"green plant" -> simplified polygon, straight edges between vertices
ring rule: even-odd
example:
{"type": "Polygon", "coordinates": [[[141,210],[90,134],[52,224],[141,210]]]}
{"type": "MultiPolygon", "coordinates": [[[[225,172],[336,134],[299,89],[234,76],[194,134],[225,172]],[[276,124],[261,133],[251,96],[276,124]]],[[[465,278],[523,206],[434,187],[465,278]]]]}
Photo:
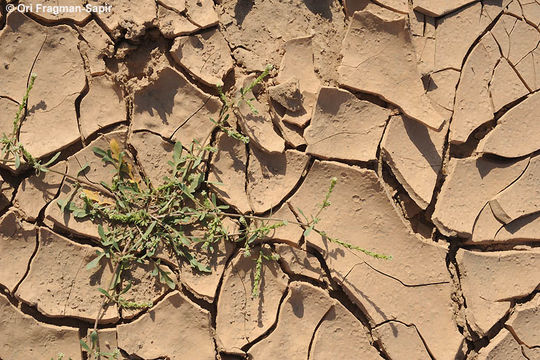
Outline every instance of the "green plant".
{"type": "MultiPolygon", "coordinates": [[[[99,223],[98,230],[102,250],[98,251],[94,259],[86,265],[87,269],[96,268],[105,259],[113,264],[113,274],[106,288],[99,288],[103,301],[86,342],[81,339],[81,346],[94,359],[116,359],[117,353],[100,353],[98,324],[107,305],[114,303],[122,308],[135,309],[151,307],[151,303],[128,301],[124,297],[132,285],[124,282],[124,275],[137,264],[153,264],[152,275],[173,290],[177,286],[170,273],[162,268],[158,255],[165,250],[197,271],[207,273],[211,271],[208,261],[200,260],[200,249],[212,252],[220,242],[228,241],[234,243],[246,258],[255,255],[252,296],[257,297],[260,291],[262,270],[265,261],[275,261],[279,258],[267,241],[274,230],[290,223],[303,227],[306,238],[312,231],[338,245],[381,259],[390,259],[390,257],[369,251],[329,236],[319,227],[321,212],[331,205],[330,198],[337,182],[337,178],[332,178],[327,193],[316,214],[308,217],[301,209],[297,209],[303,218],[293,221],[236,213],[220,202],[205,178],[205,171],[210,154],[220,151],[209,143],[215,131],[222,131],[232,138],[247,144],[250,140],[229,123],[230,113],[237,108],[241,102],[246,102],[256,112],[246,95],[269,74],[271,67],[267,67],[264,72],[245,88],[241,89],[237,98],[229,99],[218,86],[222,105],[218,119],[210,119],[213,125],[205,139],[201,142],[193,140],[190,144],[175,143],[169,164],[171,173],[165,177],[163,185],[154,187],[148,179],[138,173],[131,157],[114,138],[106,149],[94,147],[92,152],[113,170],[110,181],[93,184],[81,176],[89,167],[85,164],[75,176],[64,175],[76,185],[67,198],[56,201],[62,211],[69,212],[73,217],[99,223]],[[231,233],[224,223],[230,219],[237,219],[238,229],[231,233]]],[[[17,136],[29,94],[35,79],[33,75],[13,124],[13,133],[2,137],[2,153],[5,163],[13,163],[18,169],[22,159],[38,173],[53,170],[49,167],[58,158],[59,153],[46,163],[42,164],[31,156],[17,140],[17,136]]]]}

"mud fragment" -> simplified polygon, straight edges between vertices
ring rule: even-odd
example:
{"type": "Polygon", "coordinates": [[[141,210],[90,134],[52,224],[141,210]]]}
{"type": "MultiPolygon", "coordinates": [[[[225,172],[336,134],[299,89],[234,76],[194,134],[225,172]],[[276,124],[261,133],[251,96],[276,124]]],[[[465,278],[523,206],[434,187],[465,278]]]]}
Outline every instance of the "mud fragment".
{"type": "Polygon", "coordinates": [[[480,336],[484,336],[510,309],[512,299],[527,296],[535,290],[540,282],[540,274],[536,271],[529,271],[540,267],[540,252],[535,250],[523,251],[488,252],[476,252],[460,249],[457,253],[456,258],[461,277],[461,285],[467,306],[466,310],[467,324],[480,336]]]}
{"type": "Polygon", "coordinates": [[[443,123],[444,119],[432,106],[429,99],[425,93],[416,64],[416,57],[410,34],[406,26],[405,18],[391,21],[373,14],[368,11],[361,11],[353,15],[342,49],[343,59],[338,70],[340,74],[340,84],[356,90],[375,94],[400,107],[406,115],[435,129],[439,129],[443,123]]]}
{"type": "Polygon", "coordinates": [[[138,162],[142,168],[142,170],[155,188],[165,184],[164,177],[170,177],[172,173],[172,167],[166,162],[173,158],[172,157],[174,145],[172,143],[165,141],[159,136],[152,133],[143,131],[144,132],[137,132],[132,134],[128,141],[131,146],[135,149],[138,162]]]}
{"type": "Polygon", "coordinates": [[[250,158],[247,175],[247,194],[252,208],[255,213],[263,213],[279,204],[294,188],[300,179],[307,165],[309,159],[307,155],[301,152],[294,150],[287,150],[282,154],[268,154],[261,151],[254,147],[250,148],[250,158]]]}
{"type": "Polygon", "coordinates": [[[36,239],[37,233],[34,225],[23,222],[19,219],[17,213],[9,211],[0,218],[0,261],[2,265],[0,268],[0,283],[12,293],[16,286],[23,278],[26,272],[30,259],[33,254],[36,247],[36,239]]]}
{"type": "Polygon", "coordinates": [[[435,17],[439,17],[456,10],[463,6],[476,1],[477,0],[454,0],[450,1],[446,0],[413,0],[413,6],[414,10],[429,16],[435,17]]]}
{"type": "Polygon", "coordinates": [[[540,184],[540,157],[536,156],[530,160],[529,165],[520,178],[490,201],[490,205],[496,218],[505,224],[507,224],[519,217],[535,213],[540,211],[540,187],[537,185],[540,184]]]}
{"type": "Polygon", "coordinates": [[[0,295],[0,320],[1,318],[0,335],[4,340],[0,343],[0,357],[5,360],[32,359],[37,355],[46,359],[53,358],[57,358],[58,354],[62,353],[73,360],[82,359],[79,342],[79,333],[77,329],[50,325],[41,323],[29,316],[24,314],[10,303],[5,297],[0,295]]]}
{"type": "Polygon", "coordinates": [[[336,303],[324,317],[321,322],[316,331],[313,339],[309,359],[331,360],[336,358],[336,354],[340,354],[340,358],[349,360],[362,359],[371,360],[369,359],[378,360],[383,359],[379,354],[377,350],[370,342],[367,330],[343,305],[336,303]]]}
{"type": "Polygon", "coordinates": [[[304,250],[293,247],[287,244],[288,245],[276,245],[276,253],[280,256],[280,260],[288,272],[308,277],[319,281],[323,280],[325,274],[317,258],[304,250]]]}
{"type": "Polygon", "coordinates": [[[390,321],[379,326],[374,329],[374,334],[381,340],[383,350],[393,359],[397,359],[401,357],[405,357],[413,359],[429,359],[431,358],[424,345],[421,338],[418,333],[417,329],[412,325],[407,325],[397,321],[390,321]]]}
{"type": "MultiPolygon", "coordinates": [[[[105,26],[105,29],[115,40],[123,36],[127,39],[135,39],[143,35],[149,27],[155,24],[156,18],[156,9],[157,5],[154,0],[140,0],[135,7],[130,0],[115,0],[110,12],[97,13],[95,14],[105,26]]],[[[97,6],[101,5],[101,0],[88,0],[88,4],[92,6],[97,6]]]]}
{"type": "MultiPolygon", "coordinates": [[[[443,149],[447,130],[442,130],[438,132],[406,117],[400,116],[394,116],[390,120],[381,143],[381,149],[383,157],[407,192],[420,208],[425,209],[431,201],[433,193],[442,164],[443,149]]],[[[449,129],[445,124],[444,129],[449,129]]]]}
{"type": "Polygon", "coordinates": [[[318,90],[320,86],[320,81],[314,70],[313,55],[312,36],[307,37],[303,37],[290,40],[284,45],[285,53],[282,59],[278,75],[276,80],[279,84],[283,84],[293,81],[297,81],[299,90],[302,98],[301,104],[297,110],[288,109],[283,117],[283,121],[297,126],[304,127],[311,118],[315,104],[318,90]]]}
{"type": "MultiPolygon", "coordinates": [[[[27,276],[21,284],[16,293],[17,297],[29,305],[36,306],[39,311],[48,317],[73,317],[93,322],[102,304],[103,297],[97,288],[107,288],[113,273],[112,264],[103,256],[98,266],[92,269],[87,269],[86,265],[94,259],[99,248],[78,244],[52,232],[46,228],[39,228],[38,250],[32,262],[27,276]]],[[[116,322],[119,318],[116,304],[109,304],[101,320],[102,323],[116,322]]]]}
{"type": "Polygon", "coordinates": [[[530,360],[533,358],[528,358],[524,356],[522,347],[520,345],[514,338],[510,332],[506,329],[502,329],[499,334],[492,339],[486,347],[480,350],[477,359],[480,360],[496,360],[500,359],[511,360],[530,360]]]}
{"type": "MultiPolygon", "coordinates": [[[[124,270],[122,288],[126,288],[130,283],[132,287],[121,297],[124,301],[139,305],[151,305],[156,304],[158,299],[162,296],[169,290],[168,286],[160,281],[158,275],[151,275],[156,266],[151,262],[144,264],[134,263],[131,268],[124,270]]],[[[121,314],[123,319],[130,319],[146,310],[144,307],[138,309],[127,306],[121,308],[121,314]]],[[[172,278],[172,271],[167,267],[163,265],[159,265],[160,269],[166,273],[172,278]]]]}
{"type": "Polygon", "coordinates": [[[93,76],[103,75],[106,70],[106,66],[104,60],[107,57],[111,57],[114,52],[114,44],[106,32],[97,24],[94,19],[87,24],[79,29],[82,36],[85,41],[80,43],[81,49],[81,53],[87,57],[90,69],[90,74],[93,76]]]}
{"type": "MultiPolygon", "coordinates": [[[[284,141],[274,130],[272,120],[269,113],[268,105],[257,100],[251,91],[245,94],[246,99],[252,99],[250,107],[246,101],[241,101],[236,112],[236,116],[243,133],[248,136],[253,144],[262,150],[268,153],[282,153],[286,147],[284,141]]],[[[251,76],[244,79],[242,83],[244,87],[248,86],[256,78],[251,76]]]]}
{"type": "Polygon", "coordinates": [[[14,206],[23,212],[25,218],[29,221],[35,221],[42,209],[54,199],[61,185],[64,178],[63,174],[67,169],[66,162],[61,162],[51,167],[52,171],[46,172],[42,172],[38,175],[34,175],[23,180],[19,187],[16,195],[13,201],[14,206]],[[60,174],[53,171],[61,172],[60,174]]]}
{"type": "Polygon", "coordinates": [[[441,232],[449,236],[471,237],[475,221],[485,204],[522,174],[530,159],[502,162],[480,158],[469,158],[467,159],[452,159],[447,167],[448,175],[439,195],[432,219],[434,223],[441,232]],[[466,192],[461,189],[468,189],[466,192]]]}
{"type": "Polygon", "coordinates": [[[176,38],[171,50],[171,54],[174,60],[192,74],[197,79],[210,86],[215,86],[223,83],[223,79],[232,69],[234,65],[228,45],[220,31],[217,29],[211,29],[195,35],[176,38]]]}
{"type": "Polygon", "coordinates": [[[126,105],[124,102],[121,90],[108,76],[104,75],[92,78],[89,84],[90,90],[82,100],[80,106],[81,114],[79,118],[79,123],[81,135],[84,139],[103,128],[127,120],[127,114],[126,105]]]}
{"type": "Polygon", "coordinates": [[[27,85],[27,80],[30,72],[38,74],[28,104],[28,115],[21,126],[19,139],[24,146],[34,157],[38,158],[55,152],[75,142],[80,139],[75,109],[75,100],[83,89],[86,81],[82,59],[78,49],[77,33],[65,25],[46,27],[41,26],[18,11],[14,11],[8,15],[6,27],[0,33],[0,43],[13,45],[1,47],[0,56],[4,63],[0,68],[0,76],[3,82],[2,95],[15,99],[22,99],[27,85]],[[62,86],[50,86],[56,84],[62,79],[62,86]],[[42,133],[44,128],[50,129],[46,134],[42,133]]]}
{"type": "Polygon", "coordinates": [[[450,141],[453,143],[461,143],[466,142],[471,132],[479,126],[493,119],[494,110],[491,98],[489,92],[489,84],[491,80],[493,71],[500,56],[498,46],[493,37],[488,32],[473,49],[464,64],[456,94],[453,119],[450,128],[450,141]]]}
{"type": "Polygon", "coordinates": [[[246,191],[246,176],[247,158],[246,147],[244,143],[230,137],[227,134],[223,133],[217,137],[216,147],[220,150],[217,154],[213,156],[208,180],[211,187],[221,199],[242,213],[251,211],[250,205],[246,191]]]}
{"type": "Polygon", "coordinates": [[[516,305],[514,313],[506,323],[507,328],[513,333],[519,342],[530,348],[540,346],[540,292],[531,300],[525,303],[516,305]]]}
{"type": "Polygon", "coordinates": [[[528,94],[528,90],[506,59],[502,58],[495,67],[489,88],[494,108],[493,109],[495,113],[506,105],[528,94]]]}
{"type": "Polygon", "coordinates": [[[526,98],[525,100],[511,109],[499,119],[497,125],[486,137],[483,142],[479,144],[479,151],[485,153],[490,153],[509,158],[521,157],[540,149],[540,144],[535,140],[540,132],[540,124],[535,115],[540,106],[540,93],[535,93],[526,98]]]}
{"type": "Polygon", "coordinates": [[[188,359],[201,360],[214,360],[216,356],[212,339],[210,316],[208,312],[198,307],[179,292],[176,291],[168,295],[146,314],[131,323],[119,325],[117,329],[119,347],[129,354],[148,359],[167,357],[173,360],[188,359]],[[181,323],[183,328],[178,328],[181,323]]]}
{"type": "Polygon", "coordinates": [[[189,19],[182,15],[178,13],[163,6],[158,5],[158,25],[160,30],[164,37],[169,38],[174,38],[178,36],[185,35],[195,32],[199,29],[196,25],[189,21],[189,19]]]}
{"type": "Polygon", "coordinates": [[[269,335],[257,343],[249,350],[249,354],[255,359],[274,359],[283,354],[283,349],[287,349],[287,357],[292,360],[307,359],[309,354],[309,346],[318,324],[322,321],[326,314],[333,308],[336,301],[329,297],[326,292],[309,284],[301,282],[292,282],[289,287],[289,292],[280,307],[279,316],[275,330],[269,335]]]}
{"type": "Polygon", "coordinates": [[[210,131],[213,125],[208,118],[217,118],[221,103],[216,97],[206,94],[193,85],[182,75],[171,67],[166,67],[160,71],[156,80],[151,84],[137,91],[134,95],[133,130],[149,130],[174,141],[179,141],[189,147],[193,139],[203,141],[210,131]]]}
{"type": "Polygon", "coordinates": [[[367,101],[357,99],[354,95],[347,91],[331,87],[323,87],[319,92],[316,105],[311,123],[306,129],[305,136],[307,143],[307,153],[324,158],[334,158],[346,160],[363,161],[375,160],[379,143],[388,119],[390,115],[390,111],[367,101]]]}
{"type": "Polygon", "coordinates": [[[253,254],[251,258],[239,253],[231,262],[225,272],[217,304],[216,332],[219,342],[225,351],[232,353],[240,353],[243,346],[256,339],[267,331],[276,320],[278,308],[287,286],[287,277],[281,270],[276,262],[266,262],[262,268],[261,283],[261,292],[259,297],[251,297],[255,271],[254,264],[258,254],[253,254]]]}

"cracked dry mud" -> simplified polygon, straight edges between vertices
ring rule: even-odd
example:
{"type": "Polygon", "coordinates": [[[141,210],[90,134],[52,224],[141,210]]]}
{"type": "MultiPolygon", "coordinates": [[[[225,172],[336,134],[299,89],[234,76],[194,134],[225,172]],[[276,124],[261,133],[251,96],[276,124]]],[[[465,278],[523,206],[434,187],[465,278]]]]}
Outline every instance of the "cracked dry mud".
{"type": "MultiPolygon", "coordinates": [[[[314,360],[401,359],[540,360],[540,0],[178,0],[110,1],[112,13],[90,15],[78,13],[6,13],[4,0],[0,16],[0,132],[8,132],[32,72],[38,75],[18,138],[34,156],[45,159],[62,150],[54,169],[75,176],[82,164],[91,164],[85,179],[97,183],[110,177],[111,169],[92,153],[92,146],[106,147],[113,138],[125,148],[154,186],[162,185],[175,141],[203,140],[221,108],[216,85],[222,83],[226,90],[236,90],[252,81],[269,64],[275,66],[267,79],[250,93],[257,115],[245,103],[238,108],[230,122],[251,139],[248,146],[221,133],[211,137],[220,152],[208,160],[206,175],[219,199],[240,214],[253,214],[296,221],[299,207],[307,214],[316,212],[332,176],[338,179],[329,208],[322,210],[320,229],[355,246],[394,256],[387,262],[344,248],[292,224],[278,229],[267,240],[281,259],[262,268],[260,297],[251,297],[255,259],[244,257],[235,244],[221,244],[210,257],[212,274],[197,273],[184,263],[175,264],[167,253],[158,254],[179,285],[175,291],[157,281],[142,264],[127,274],[134,287],[126,300],[154,302],[148,310],[106,309],[98,327],[102,350],[120,349],[122,359],[267,359],[314,360]]],[[[103,257],[101,268],[85,269],[99,245],[96,224],[61,213],[55,200],[71,193],[75,182],[56,173],[35,173],[2,165],[0,176],[0,360],[56,359],[59,353],[74,360],[87,358],[78,341],[89,333],[101,302],[97,288],[110,278],[111,266],[103,257]]],[[[64,0],[40,4],[77,5],[85,1],[64,0]]],[[[229,219],[227,227],[238,230],[239,223],[229,219]]]]}

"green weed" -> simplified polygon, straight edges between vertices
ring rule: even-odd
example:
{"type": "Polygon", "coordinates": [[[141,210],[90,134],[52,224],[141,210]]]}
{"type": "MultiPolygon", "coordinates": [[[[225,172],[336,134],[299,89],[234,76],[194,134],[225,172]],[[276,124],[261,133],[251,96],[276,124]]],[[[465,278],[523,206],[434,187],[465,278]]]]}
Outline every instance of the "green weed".
{"type": "MultiPolygon", "coordinates": [[[[75,176],[63,175],[75,183],[73,192],[66,198],[56,200],[60,209],[79,219],[87,219],[98,224],[98,231],[102,250],[98,251],[94,259],[86,265],[87,270],[98,267],[104,258],[113,264],[113,274],[106,288],[99,289],[104,299],[86,342],[81,339],[81,346],[92,359],[117,359],[118,353],[101,353],[98,336],[98,324],[107,306],[113,303],[124,309],[138,309],[152,307],[152,303],[128,301],[124,298],[132,286],[124,280],[124,275],[137,264],[153,264],[152,275],[173,290],[177,286],[173,275],[163,269],[157,256],[165,251],[175,256],[179,261],[188,263],[194,270],[203,273],[211,272],[209,261],[201,260],[200,248],[206,253],[214,251],[220,242],[228,241],[234,243],[246,258],[253,255],[255,272],[252,287],[252,297],[259,296],[264,262],[279,260],[278,256],[267,242],[274,230],[292,223],[303,227],[306,238],[312,231],[338,245],[381,259],[390,259],[390,256],[375,253],[329,236],[319,226],[321,212],[331,205],[330,198],[338,179],[332,178],[326,195],[315,215],[307,216],[301,209],[297,209],[302,218],[295,222],[236,213],[220,202],[205,178],[205,171],[210,153],[216,153],[220,150],[210,144],[211,136],[217,131],[222,131],[232,138],[248,144],[249,139],[238,131],[229,121],[230,114],[243,101],[254,109],[246,95],[269,74],[271,67],[267,67],[263,73],[233,99],[229,99],[219,88],[222,105],[218,119],[210,119],[213,125],[211,130],[202,142],[193,140],[190,144],[175,143],[170,161],[170,174],[164,178],[164,184],[154,188],[148,179],[139,175],[129,153],[122,149],[116,140],[111,140],[107,149],[93,147],[93,153],[106,165],[110,165],[114,170],[109,181],[96,184],[84,180],[81,175],[89,168],[85,164],[75,176]],[[239,225],[238,230],[231,234],[224,222],[228,219],[236,219],[239,225]]],[[[33,74],[14,121],[12,133],[1,137],[3,163],[13,163],[16,169],[20,167],[23,160],[38,173],[51,171],[50,166],[58,159],[59,153],[42,165],[16,140],[28,97],[36,78],[33,74]]]]}

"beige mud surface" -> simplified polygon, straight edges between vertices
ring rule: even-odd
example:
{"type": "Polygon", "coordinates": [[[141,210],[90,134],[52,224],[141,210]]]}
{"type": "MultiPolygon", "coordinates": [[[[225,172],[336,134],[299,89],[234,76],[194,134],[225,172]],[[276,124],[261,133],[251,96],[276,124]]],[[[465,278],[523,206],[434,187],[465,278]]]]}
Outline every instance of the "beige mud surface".
{"type": "MultiPolygon", "coordinates": [[[[269,64],[274,65],[269,77],[248,94],[257,113],[244,103],[234,113],[230,123],[250,138],[248,146],[223,134],[213,134],[212,144],[221,150],[207,161],[205,174],[220,201],[238,213],[297,220],[299,207],[308,215],[316,212],[333,176],[338,180],[330,205],[321,214],[320,228],[335,237],[359,247],[394,256],[387,262],[338,246],[293,224],[276,230],[269,243],[281,259],[263,266],[260,297],[251,297],[255,259],[244,257],[235,244],[222,244],[210,255],[212,274],[195,273],[186,263],[174,263],[166,253],[159,254],[178,286],[174,291],[158,282],[143,265],[132,268],[127,275],[134,285],[127,300],[153,302],[154,306],[147,310],[107,308],[98,328],[103,349],[121,349],[121,359],[320,360],[334,359],[443,360],[540,360],[540,0],[111,0],[112,12],[101,14],[74,13],[6,12],[7,0],[0,0],[0,133],[9,131],[31,73],[39,75],[28,101],[28,113],[20,129],[19,140],[34,156],[45,159],[62,150],[54,169],[74,176],[85,162],[91,167],[85,179],[96,183],[109,179],[112,170],[91,152],[94,146],[106,147],[115,138],[137,163],[137,170],[157,186],[162,184],[175,141],[203,140],[220,110],[218,84],[231,93],[250,83],[269,64]]],[[[71,194],[75,182],[55,173],[36,174],[2,165],[0,172],[0,360],[56,359],[60,352],[74,360],[86,359],[79,342],[92,327],[102,299],[97,289],[111,277],[111,266],[85,269],[100,245],[97,225],[62,213],[55,200],[71,194]]],[[[100,0],[23,1],[27,4],[59,5],[102,4],[100,0]]],[[[231,220],[228,225],[233,232],[240,224],[231,220]]]]}

